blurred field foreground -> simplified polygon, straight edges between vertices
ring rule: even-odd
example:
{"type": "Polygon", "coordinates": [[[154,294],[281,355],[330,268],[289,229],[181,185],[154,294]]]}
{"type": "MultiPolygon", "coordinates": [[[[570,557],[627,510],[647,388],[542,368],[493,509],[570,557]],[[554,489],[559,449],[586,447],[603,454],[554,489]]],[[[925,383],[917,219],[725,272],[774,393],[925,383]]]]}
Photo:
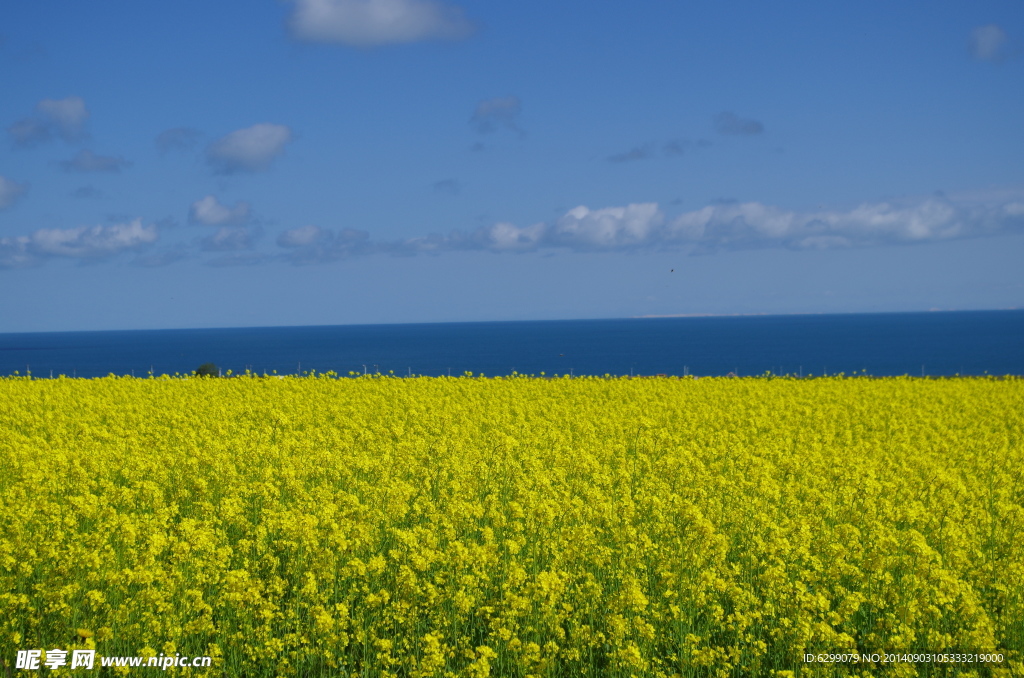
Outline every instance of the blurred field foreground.
{"type": "Polygon", "coordinates": [[[211,655],[214,668],[169,671],[194,676],[592,676],[891,675],[1023,675],[1024,664],[1024,379],[706,378],[335,378],[325,375],[300,378],[0,379],[0,659],[11,668],[17,650],[95,648],[100,655],[211,655]],[[806,652],[1001,652],[1001,665],[806,666],[801,658],[806,652]]]}

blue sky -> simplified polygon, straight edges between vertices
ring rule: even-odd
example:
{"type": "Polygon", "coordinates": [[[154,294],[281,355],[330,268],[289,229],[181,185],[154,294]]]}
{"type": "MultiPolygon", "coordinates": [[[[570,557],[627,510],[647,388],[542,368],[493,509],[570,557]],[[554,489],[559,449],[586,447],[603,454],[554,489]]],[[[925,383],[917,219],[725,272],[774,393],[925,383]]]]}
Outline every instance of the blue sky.
{"type": "Polygon", "coordinates": [[[435,2],[427,0],[282,0],[145,2],[16,0],[5,5],[0,35],[0,332],[615,317],[686,314],[867,312],[1024,307],[1024,1],[895,3],[729,2],[435,2]]]}

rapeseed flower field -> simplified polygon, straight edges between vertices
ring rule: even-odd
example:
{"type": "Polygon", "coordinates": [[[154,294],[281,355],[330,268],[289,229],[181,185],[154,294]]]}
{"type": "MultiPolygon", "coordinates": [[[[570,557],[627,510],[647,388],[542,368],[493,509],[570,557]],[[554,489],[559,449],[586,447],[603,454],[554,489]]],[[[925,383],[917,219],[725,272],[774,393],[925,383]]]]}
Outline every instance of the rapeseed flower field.
{"type": "MultiPolygon", "coordinates": [[[[340,378],[330,375],[282,378],[0,379],[0,658],[10,674],[15,653],[26,648],[92,648],[105,655],[210,655],[211,668],[168,669],[175,675],[429,677],[572,676],[1024,675],[1024,381],[1018,378],[644,378],[340,378]],[[1001,663],[807,663],[807,653],[941,652],[1001,653],[1001,663]]],[[[89,675],[89,671],[59,669],[53,675],[89,675]]]]}

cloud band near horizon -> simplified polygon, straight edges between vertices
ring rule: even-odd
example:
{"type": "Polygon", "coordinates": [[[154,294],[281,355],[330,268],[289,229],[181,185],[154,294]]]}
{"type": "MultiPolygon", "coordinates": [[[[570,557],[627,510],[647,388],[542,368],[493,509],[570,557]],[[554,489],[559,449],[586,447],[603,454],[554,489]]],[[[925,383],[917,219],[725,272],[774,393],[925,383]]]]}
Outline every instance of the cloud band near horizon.
{"type": "MultiPolygon", "coordinates": [[[[310,225],[284,231],[276,239],[277,253],[257,253],[259,262],[282,261],[298,265],[329,262],[375,254],[402,256],[468,251],[527,253],[540,251],[611,252],[680,251],[694,255],[728,251],[775,248],[795,250],[843,249],[917,244],[1024,232],[1024,196],[1014,192],[998,201],[954,200],[941,196],[863,204],[848,210],[793,211],[757,202],[716,204],[670,217],[655,202],[597,209],[577,206],[552,223],[541,222],[522,227],[504,221],[482,228],[389,241],[374,241],[367,231],[349,228],[333,230],[310,225]]],[[[40,229],[27,236],[0,238],[0,269],[37,265],[50,258],[104,259],[125,251],[142,252],[158,242],[159,227],[136,220],[126,224],[65,229],[40,229]]],[[[201,241],[199,252],[252,249],[255,233],[235,225],[201,241]]],[[[204,221],[214,226],[240,222],[210,196],[194,204],[213,209],[204,221]]],[[[248,204],[242,203],[232,209],[248,211],[248,204]]],[[[168,263],[187,257],[166,257],[168,263]]]]}
{"type": "Polygon", "coordinates": [[[523,227],[503,222],[469,231],[454,230],[447,235],[438,234],[389,242],[373,242],[365,232],[348,229],[339,234],[312,225],[283,232],[277,244],[289,250],[285,257],[294,263],[321,262],[368,254],[416,255],[457,251],[528,252],[559,249],[576,252],[602,252],[683,250],[691,254],[770,248],[798,250],[844,249],[922,243],[1024,232],[1024,199],[984,204],[958,203],[943,197],[935,196],[911,201],[893,201],[863,204],[850,210],[791,211],[757,202],[712,205],[668,218],[656,203],[639,203],[593,210],[585,206],[575,207],[553,223],[538,223],[523,227]]]}

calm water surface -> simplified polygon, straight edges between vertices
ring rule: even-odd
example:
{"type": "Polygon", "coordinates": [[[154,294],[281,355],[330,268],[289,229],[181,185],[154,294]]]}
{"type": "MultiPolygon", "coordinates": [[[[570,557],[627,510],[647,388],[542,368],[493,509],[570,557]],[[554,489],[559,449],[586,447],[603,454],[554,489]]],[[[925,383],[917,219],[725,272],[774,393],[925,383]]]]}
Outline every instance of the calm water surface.
{"type": "Polygon", "coordinates": [[[998,311],[779,316],[756,316],[291,327],[0,334],[0,375],[29,370],[36,377],[60,376],[96,377],[108,374],[187,373],[210,361],[225,370],[292,374],[301,371],[371,372],[436,375],[465,373],[504,374],[637,374],[704,375],[786,373],[812,374],[865,371],[873,375],[1024,374],[1024,311],[998,311]]]}

